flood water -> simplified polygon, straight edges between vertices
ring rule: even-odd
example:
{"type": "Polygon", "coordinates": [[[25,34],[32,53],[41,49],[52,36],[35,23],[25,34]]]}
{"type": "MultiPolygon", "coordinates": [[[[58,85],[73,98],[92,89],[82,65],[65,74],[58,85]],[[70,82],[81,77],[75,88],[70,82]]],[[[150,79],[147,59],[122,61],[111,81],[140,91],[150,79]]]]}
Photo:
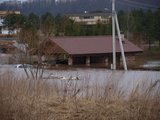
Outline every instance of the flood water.
{"type": "Polygon", "coordinates": [[[76,80],[79,84],[79,88],[86,88],[88,85],[91,89],[92,88],[93,91],[96,90],[104,89],[106,86],[115,88],[118,90],[124,91],[127,95],[127,93],[130,94],[134,88],[135,90],[138,85],[144,87],[143,89],[147,88],[148,87],[152,84],[153,84],[157,81],[159,81],[159,86],[160,84],[160,72],[158,71],[133,71],[131,70],[127,71],[119,70],[115,71],[104,69],[77,69],[73,70],[60,70],[44,71],[46,72],[45,75],[50,75],[50,76],[48,80],[53,82],[54,83],[62,84],[65,80],[61,77],[68,78],[71,77],[73,78],[78,77],[78,80],[76,80]],[[56,77],[58,76],[60,77],[59,79],[55,78],[56,75],[56,77]]]}
{"type": "Polygon", "coordinates": [[[141,67],[146,68],[160,68],[160,61],[159,60],[155,61],[157,60],[153,61],[149,61],[145,62],[142,66],[141,64],[141,67]]]}
{"type": "MultiPolygon", "coordinates": [[[[113,71],[111,70],[105,69],[81,68],[73,68],[75,69],[61,70],[45,70],[43,76],[43,80],[44,80],[52,84],[57,87],[60,91],[69,86],[70,86],[72,92],[75,86],[77,90],[78,89],[81,90],[81,94],[86,94],[86,91],[91,93],[95,93],[95,91],[102,91],[99,93],[103,93],[107,85],[109,89],[115,88],[118,90],[122,91],[126,94],[130,94],[137,86],[139,86],[143,87],[142,91],[146,88],[158,81],[158,85],[160,86],[160,72],[158,71],[150,71],[130,70],[126,71],[120,70],[113,71]]],[[[9,74],[14,76],[15,77],[22,77],[26,76],[23,68],[0,68],[0,72],[1,76],[9,74]]]]}

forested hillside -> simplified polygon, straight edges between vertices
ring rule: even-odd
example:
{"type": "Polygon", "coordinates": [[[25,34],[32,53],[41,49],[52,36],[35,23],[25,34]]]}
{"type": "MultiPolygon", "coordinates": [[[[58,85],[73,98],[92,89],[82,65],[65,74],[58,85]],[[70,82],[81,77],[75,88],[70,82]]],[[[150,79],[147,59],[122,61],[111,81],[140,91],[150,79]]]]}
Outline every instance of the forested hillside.
{"type": "MultiPolygon", "coordinates": [[[[78,0],[70,2],[55,2],[55,0],[34,0],[30,1],[22,3],[16,2],[18,3],[5,2],[0,4],[0,10],[20,10],[22,13],[27,14],[33,12],[39,15],[41,15],[45,13],[45,12],[49,12],[55,15],[58,13],[62,14],[69,13],[77,13],[87,11],[97,11],[106,9],[111,10],[111,1],[109,0],[78,0]]],[[[158,0],[140,0],[142,1],[136,0],[127,1],[125,0],[117,0],[116,2],[116,6],[117,10],[129,10],[138,9],[149,10],[147,9],[156,10],[160,5],[160,1],[158,0]]]]}

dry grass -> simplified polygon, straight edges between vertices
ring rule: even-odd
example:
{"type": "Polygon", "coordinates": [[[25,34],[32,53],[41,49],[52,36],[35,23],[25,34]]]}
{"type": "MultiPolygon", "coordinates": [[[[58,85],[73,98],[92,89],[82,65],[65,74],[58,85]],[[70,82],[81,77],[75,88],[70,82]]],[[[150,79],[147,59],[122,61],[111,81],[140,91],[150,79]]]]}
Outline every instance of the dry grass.
{"type": "MultiPolygon", "coordinates": [[[[97,95],[99,97],[92,97],[92,95],[78,96],[78,92],[81,90],[75,87],[77,86],[74,83],[74,87],[70,85],[73,88],[71,93],[68,91],[72,89],[65,86],[63,87],[60,93],[58,86],[50,84],[46,81],[42,80],[27,80],[14,78],[8,75],[9,76],[1,76],[0,81],[0,119],[3,120],[113,120],[160,120],[160,84],[158,80],[148,88],[140,94],[138,85],[132,92],[127,99],[123,97],[123,92],[116,89],[113,85],[108,83],[105,88],[104,93],[97,95]]],[[[96,94],[100,91],[96,91],[96,94]]]]}

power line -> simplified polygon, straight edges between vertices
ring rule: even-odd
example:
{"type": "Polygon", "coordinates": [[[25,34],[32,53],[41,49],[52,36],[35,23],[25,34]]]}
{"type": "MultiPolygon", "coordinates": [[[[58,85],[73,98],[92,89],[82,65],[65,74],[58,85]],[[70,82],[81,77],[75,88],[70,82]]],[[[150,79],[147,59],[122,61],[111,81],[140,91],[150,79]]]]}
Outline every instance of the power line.
{"type": "Polygon", "coordinates": [[[126,5],[139,8],[147,9],[151,8],[149,9],[156,9],[154,10],[158,9],[158,6],[146,4],[147,3],[142,3],[134,1],[128,0],[124,0],[120,1],[117,1],[118,4],[124,4],[122,5],[126,4],[126,5]]]}
{"type": "Polygon", "coordinates": [[[157,6],[144,3],[140,2],[138,2],[130,0],[122,0],[124,1],[135,4],[144,6],[148,7],[157,8],[157,6]]]}

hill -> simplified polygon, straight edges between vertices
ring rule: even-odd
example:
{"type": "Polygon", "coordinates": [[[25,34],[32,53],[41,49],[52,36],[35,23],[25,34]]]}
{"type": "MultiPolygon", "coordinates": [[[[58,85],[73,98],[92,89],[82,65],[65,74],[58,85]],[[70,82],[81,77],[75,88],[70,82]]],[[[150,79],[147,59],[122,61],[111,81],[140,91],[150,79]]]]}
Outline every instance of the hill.
{"type": "MultiPolygon", "coordinates": [[[[29,0],[26,2],[4,2],[0,4],[0,10],[19,10],[23,13],[26,14],[30,14],[28,13],[33,12],[39,15],[40,15],[48,11],[55,15],[55,14],[59,13],[63,14],[70,13],[78,13],[86,11],[98,11],[103,10],[107,8],[107,9],[111,10],[111,4],[110,0],[29,0]]],[[[140,2],[137,0],[128,1],[124,0],[117,0],[116,7],[117,5],[117,10],[121,10],[142,9],[147,10],[145,9],[150,9],[154,10],[160,7],[160,3],[159,0],[141,0],[140,2]]]]}

